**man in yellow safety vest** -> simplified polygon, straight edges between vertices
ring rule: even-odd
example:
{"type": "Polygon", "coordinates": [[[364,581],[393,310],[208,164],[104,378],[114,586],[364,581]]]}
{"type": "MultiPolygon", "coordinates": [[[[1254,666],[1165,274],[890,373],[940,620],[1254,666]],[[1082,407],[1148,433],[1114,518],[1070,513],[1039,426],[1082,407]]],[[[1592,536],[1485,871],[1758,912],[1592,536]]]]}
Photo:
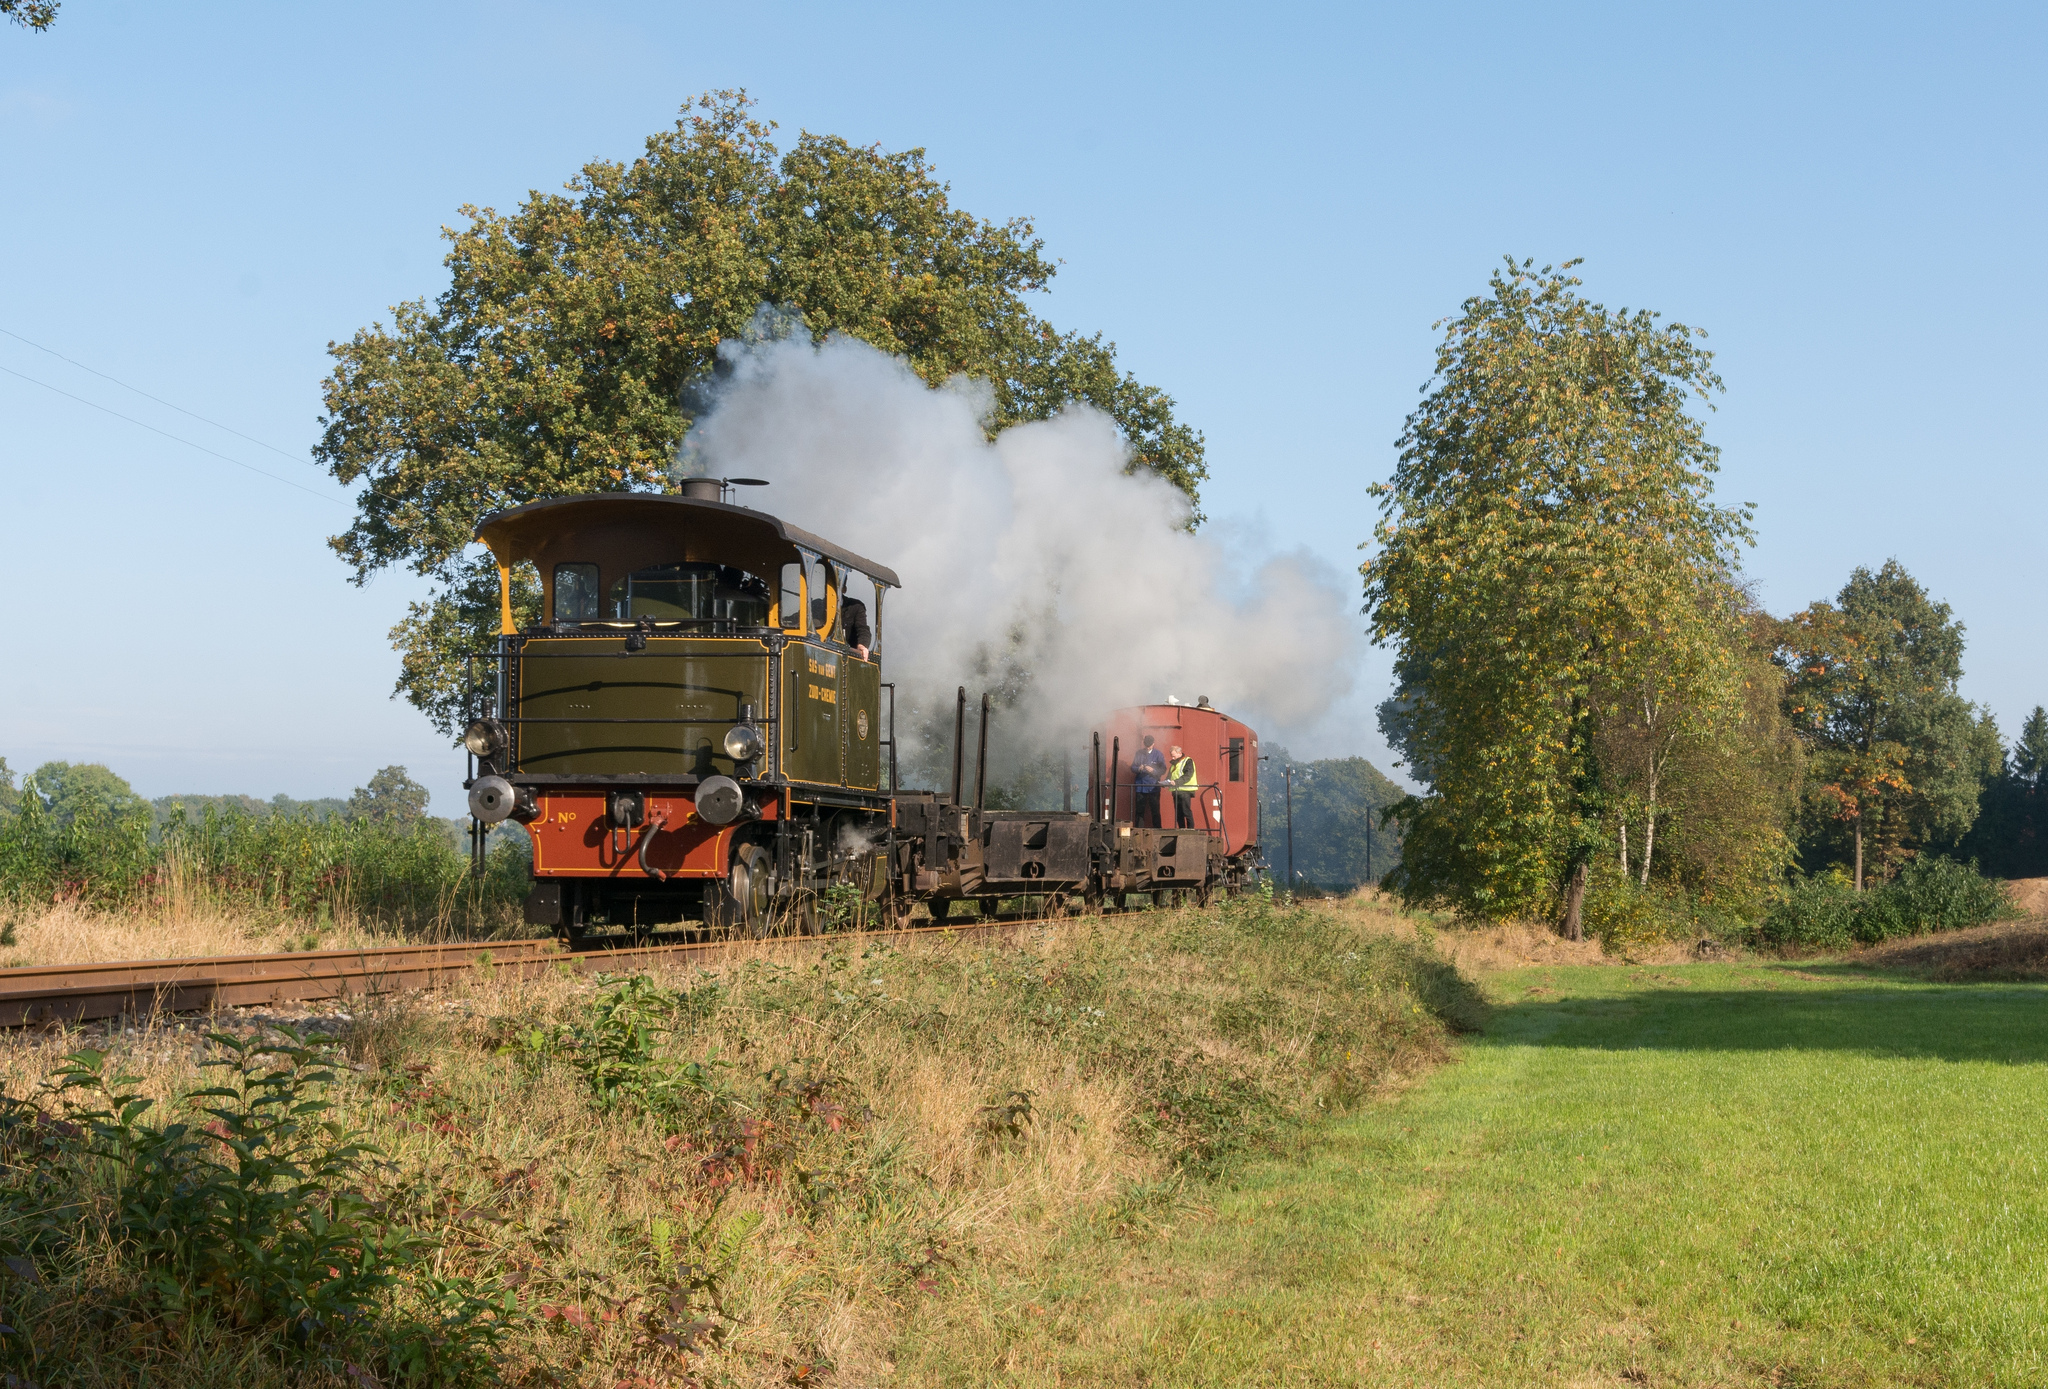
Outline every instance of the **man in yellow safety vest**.
{"type": "Polygon", "coordinates": [[[1177,828],[1193,828],[1192,802],[1199,789],[1198,774],[1194,760],[1184,754],[1180,745],[1171,748],[1172,759],[1168,771],[1168,782],[1173,794],[1177,828]]]}

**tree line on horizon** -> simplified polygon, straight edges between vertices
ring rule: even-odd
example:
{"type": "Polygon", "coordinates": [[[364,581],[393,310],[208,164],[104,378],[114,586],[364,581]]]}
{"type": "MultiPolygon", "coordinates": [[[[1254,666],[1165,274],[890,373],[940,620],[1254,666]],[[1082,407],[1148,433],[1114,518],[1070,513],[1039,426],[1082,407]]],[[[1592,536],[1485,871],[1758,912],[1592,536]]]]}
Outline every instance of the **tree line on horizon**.
{"type": "Polygon", "coordinates": [[[0,817],[19,814],[24,797],[34,796],[41,811],[56,825],[69,826],[83,816],[106,822],[146,815],[152,834],[181,812],[194,820],[209,812],[253,818],[269,816],[355,820],[403,831],[425,822],[466,829],[466,820],[444,820],[426,814],[431,793],[399,765],[382,768],[346,798],[328,797],[299,800],[281,792],[267,800],[243,794],[174,794],[148,799],[136,792],[128,781],[103,764],[50,761],[23,775],[19,785],[4,756],[0,756],[0,817]]]}

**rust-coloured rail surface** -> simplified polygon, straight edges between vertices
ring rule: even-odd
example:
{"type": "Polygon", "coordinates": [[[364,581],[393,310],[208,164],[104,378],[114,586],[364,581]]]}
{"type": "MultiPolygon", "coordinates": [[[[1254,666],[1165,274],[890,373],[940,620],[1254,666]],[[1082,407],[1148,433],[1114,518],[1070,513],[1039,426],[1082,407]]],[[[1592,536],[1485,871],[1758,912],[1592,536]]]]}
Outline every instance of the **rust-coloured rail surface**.
{"type": "Polygon", "coordinates": [[[818,944],[951,932],[965,937],[1000,932],[1021,923],[1014,921],[957,923],[833,936],[564,949],[552,939],[26,967],[0,970],[0,1027],[83,1021],[129,1014],[203,1011],[215,1006],[246,1006],[442,987],[481,965],[527,978],[560,967],[582,972],[628,969],[679,955],[717,956],[772,945],[818,944]]]}

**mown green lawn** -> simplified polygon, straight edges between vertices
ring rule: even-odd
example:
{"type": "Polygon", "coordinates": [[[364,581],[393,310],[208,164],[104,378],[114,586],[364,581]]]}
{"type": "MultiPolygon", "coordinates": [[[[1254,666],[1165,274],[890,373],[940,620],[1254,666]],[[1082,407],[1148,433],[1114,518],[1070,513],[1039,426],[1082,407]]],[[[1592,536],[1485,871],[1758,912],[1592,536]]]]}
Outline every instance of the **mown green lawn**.
{"type": "Polygon", "coordinates": [[[1171,1234],[1045,1290],[1051,1309],[1020,1321],[996,1379],[1021,1383],[1203,1385],[1357,1384],[1476,1385],[2048,1385],[2048,986],[1919,984],[1825,964],[1535,968],[1493,975],[1494,1021],[1453,1061],[1398,1099],[1334,1121],[1304,1160],[1264,1164],[1171,1234]]]}

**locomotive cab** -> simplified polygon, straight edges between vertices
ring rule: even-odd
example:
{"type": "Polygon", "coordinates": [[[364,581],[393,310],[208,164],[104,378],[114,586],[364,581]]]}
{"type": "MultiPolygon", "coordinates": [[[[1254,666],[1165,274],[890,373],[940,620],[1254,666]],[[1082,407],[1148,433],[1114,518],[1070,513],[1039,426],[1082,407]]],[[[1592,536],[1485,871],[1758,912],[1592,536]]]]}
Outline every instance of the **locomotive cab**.
{"type": "Polygon", "coordinates": [[[527,917],[572,935],[588,924],[648,926],[692,919],[759,930],[776,914],[803,916],[826,885],[859,876],[857,845],[889,816],[882,761],[888,738],[879,666],[882,595],[899,582],[891,570],[761,512],[696,495],[608,494],[541,501],[486,517],[477,533],[500,569],[501,624],[487,704],[464,737],[472,755],[471,808],[484,823],[512,817],[533,840],[535,885],[527,917]],[[541,621],[519,628],[512,612],[512,570],[531,563],[541,579],[541,621]]]}

